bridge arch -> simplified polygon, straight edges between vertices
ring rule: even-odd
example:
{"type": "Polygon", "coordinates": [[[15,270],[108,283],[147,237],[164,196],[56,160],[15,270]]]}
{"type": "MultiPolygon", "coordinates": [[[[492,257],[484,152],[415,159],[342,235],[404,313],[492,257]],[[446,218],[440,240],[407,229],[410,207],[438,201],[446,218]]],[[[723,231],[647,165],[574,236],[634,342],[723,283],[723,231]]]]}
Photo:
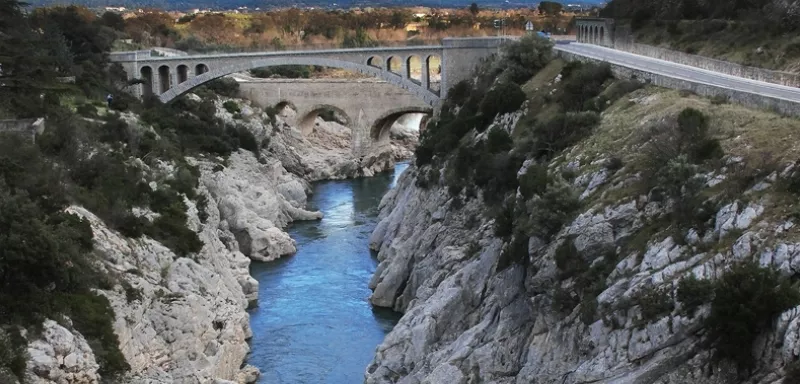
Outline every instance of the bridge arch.
{"type": "Polygon", "coordinates": [[[386,71],[396,75],[401,75],[402,59],[396,56],[389,56],[386,60],[386,65],[385,67],[386,71]]]}
{"type": "Polygon", "coordinates": [[[140,69],[140,78],[144,81],[142,85],[143,87],[142,94],[145,96],[149,96],[153,95],[153,74],[152,67],[148,66],[142,66],[140,69]]]}
{"type": "MultiPolygon", "coordinates": [[[[312,65],[344,69],[375,77],[407,90],[413,95],[432,107],[439,101],[438,96],[422,86],[388,71],[355,62],[309,56],[298,56],[296,57],[283,57],[267,58],[248,61],[238,61],[231,64],[212,69],[191,78],[185,82],[176,85],[160,95],[160,100],[166,103],[198,86],[215,79],[238,72],[243,72],[255,68],[285,65],[312,65]]],[[[198,64],[198,67],[205,64],[198,64]]]]}
{"type": "Polygon", "coordinates": [[[406,77],[412,81],[421,84],[422,82],[422,72],[424,69],[420,56],[416,55],[409,55],[406,60],[406,77]],[[415,73],[415,68],[420,70],[419,74],[415,73]]]}
{"type": "Polygon", "coordinates": [[[160,93],[165,92],[170,89],[171,82],[170,75],[170,67],[166,65],[162,65],[158,67],[159,89],[160,93]]]}
{"type": "Polygon", "coordinates": [[[382,69],[383,67],[383,58],[379,56],[371,56],[367,61],[367,65],[371,67],[382,69]]]}
{"type": "Polygon", "coordinates": [[[433,112],[433,108],[407,107],[403,107],[390,110],[385,113],[375,121],[370,130],[370,138],[375,142],[385,142],[389,140],[389,132],[392,126],[398,119],[404,115],[414,113],[425,114],[423,115],[430,116],[433,112]]]}
{"type": "Polygon", "coordinates": [[[321,104],[312,106],[309,111],[297,111],[303,114],[297,121],[302,134],[306,136],[310,135],[313,131],[315,124],[316,118],[320,116],[321,113],[327,110],[331,111],[343,117],[345,121],[345,126],[352,128],[352,118],[343,110],[335,106],[327,104],[321,104]]]}
{"type": "Polygon", "coordinates": [[[209,70],[208,66],[205,64],[204,64],[200,63],[202,64],[197,64],[195,67],[195,76],[198,76],[208,72],[209,70]]]}
{"type": "Polygon", "coordinates": [[[177,73],[177,78],[176,80],[178,84],[182,83],[188,80],[188,66],[183,64],[179,65],[178,65],[176,69],[177,73]]]}

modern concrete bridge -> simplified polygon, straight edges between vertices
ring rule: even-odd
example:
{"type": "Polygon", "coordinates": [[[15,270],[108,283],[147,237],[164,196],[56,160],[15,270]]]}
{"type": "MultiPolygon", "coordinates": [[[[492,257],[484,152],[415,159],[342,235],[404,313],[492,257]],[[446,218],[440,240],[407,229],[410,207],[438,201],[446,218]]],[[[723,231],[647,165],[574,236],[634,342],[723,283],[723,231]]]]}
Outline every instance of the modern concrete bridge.
{"type": "Polygon", "coordinates": [[[145,82],[140,86],[134,87],[133,92],[139,96],[150,94],[157,95],[162,102],[168,102],[191,89],[211,80],[230,74],[257,68],[284,65],[312,65],[344,69],[373,76],[407,90],[430,106],[435,106],[446,94],[448,88],[469,76],[480,60],[493,54],[506,39],[502,37],[479,37],[475,38],[444,38],[441,45],[430,46],[382,47],[369,48],[222,54],[177,56],[152,56],[150,51],[120,52],[111,54],[111,60],[122,65],[129,80],[140,79],[145,82]],[[422,75],[416,79],[409,70],[412,62],[421,63],[422,75]],[[441,74],[441,83],[437,89],[431,85],[432,73],[441,74]],[[441,68],[432,68],[438,62],[441,68]]]}
{"type": "Polygon", "coordinates": [[[220,77],[257,68],[286,65],[311,65],[344,69],[374,77],[382,82],[359,82],[328,84],[298,81],[274,83],[272,89],[266,82],[242,86],[243,96],[250,98],[263,107],[274,107],[281,103],[291,103],[297,109],[300,128],[308,132],[308,126],[322,109],[340,110],[348,118],[353,134],[353,152],[355,157],[364,157],[388,142],[388,129],[395,120],[406,113],[430,113],[446,96],[447,90],[458,82],[471,77],[474,69],[482,60],[498,52],[498,47],[508,39],[501,37],[479,37],[475,38],[445,38],[439,46],[378,47],[372,48],[193,55],[152,56],[151,51],[120,52],[111,54],[111,60],[122,65],[129,80],[139,79],[144,82],[130,90],[137,96],[156,95],[163,102],[167,103],[196,87],[220,77]],[[421,74],[412,71],[412,67],[421,68],[421,74]]]}

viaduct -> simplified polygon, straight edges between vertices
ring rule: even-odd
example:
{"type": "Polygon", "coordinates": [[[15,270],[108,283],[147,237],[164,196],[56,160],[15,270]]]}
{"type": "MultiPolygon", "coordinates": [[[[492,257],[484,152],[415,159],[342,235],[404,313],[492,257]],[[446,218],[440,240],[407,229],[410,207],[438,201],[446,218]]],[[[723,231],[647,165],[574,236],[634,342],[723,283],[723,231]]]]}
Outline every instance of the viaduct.
{"type": "MultiPolygon", "coordinates": [[[[255,97],[262,107],[273,106],[288,101],[296,107],[302,106],[298,112],[300,124],[311,122],[322,107],[342,111],[351,123],[354,156],[362,157],[388,140],[388,134],[381,131],[405,113],[415,112],[430,113],[446,96],[447,90],[459,81],[469,78],[477,65],[484,59],[496,53],[506,37],[479,37],[474,38],[444,38],[440,45],[297,51],[290,51],[204,55],[176,55],[154,56],[150,50],[112,53],[111,60],[122,65],[129,80],[139,79],[143,83],[131,88],[135,96],[153,95],[167,103],[196,87],[220,77],[257,68],[285,65],[311,65],[344,69],[371,76],[393,86],[396,90],[388,90],[383,86],[361,84],[359,89],[348,87],[350,92],[344,93],[309,83],[304,91],[292,86],[293,92],[284,91],[280,97],[259,91],[247,97],[255,97]],[[417,77],[411,69],[415,65],[421,67],[421,74],[417,77]]],[[[244,92],[256,92],[251,88],[244,92]]]]}

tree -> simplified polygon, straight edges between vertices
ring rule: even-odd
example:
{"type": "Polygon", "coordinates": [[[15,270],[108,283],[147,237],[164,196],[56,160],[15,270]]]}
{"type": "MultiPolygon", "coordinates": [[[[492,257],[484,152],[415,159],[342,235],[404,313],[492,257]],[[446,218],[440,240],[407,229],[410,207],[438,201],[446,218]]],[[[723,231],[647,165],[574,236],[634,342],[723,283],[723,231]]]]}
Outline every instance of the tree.
{"type": "Polygon", "coordinates": [[[123,31],[125,28],[125,21],[120,14],[113,12],[107,11],[101,16],[101,20],[102,24],[111,28],[117,31],[123,31]]]}
{"type": "Polygon", "coordinates": [[[541,1],[538,7],[539,12],[544,14],[548,16],[557,16],[562,12],[563,8],[562,4],[557,2],[549,1],[541,1]]]}
{"type": "Polygon", "coordinates": [[[469,9],[470,13],[475,17],[479,14],[480,10],[478,4],[474,2],[470,5],[469,9]]]}
{"type": "Polygon", "coordinates": [[[409,11],[402,9],[404,10],[394,10],[391,15],[390,24],[392,28],[397,29],[404,28],[411,18],[411,15],[409,11]]]}

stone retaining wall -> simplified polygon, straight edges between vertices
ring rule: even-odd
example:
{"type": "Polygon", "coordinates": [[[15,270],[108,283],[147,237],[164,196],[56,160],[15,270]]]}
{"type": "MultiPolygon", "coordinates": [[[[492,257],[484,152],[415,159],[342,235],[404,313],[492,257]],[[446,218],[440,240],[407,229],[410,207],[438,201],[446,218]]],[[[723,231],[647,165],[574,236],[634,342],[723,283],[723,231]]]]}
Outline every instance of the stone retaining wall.
{"type": "MultiPolygon", "coordinates": [[[[800,104],[786,100],[749,93],[716,86],[684,80],[664,75],[652,73],[614,64],[610,64],[612,71],[617,78],[636,78],[657,86],[673,89],[688,90],[703,96],[725,96],[730,101],[747,107],[764,109],[788,116],[800,117],[800,104]]],[[[555,54],[566,60],[572,61],[576,60],[586,62],[602,62],[598,60],[562,51],[556,50],[555,54]]]]}
{"type": "Polygon", "coordinates": [[[0,120],[0,133],[18,133],[26,135],[30,135],[32,141],[35,141],[36,135],[44,132],[45,126],[43,118],[33,118],[31,119],[18,119],[0,120]]]}

